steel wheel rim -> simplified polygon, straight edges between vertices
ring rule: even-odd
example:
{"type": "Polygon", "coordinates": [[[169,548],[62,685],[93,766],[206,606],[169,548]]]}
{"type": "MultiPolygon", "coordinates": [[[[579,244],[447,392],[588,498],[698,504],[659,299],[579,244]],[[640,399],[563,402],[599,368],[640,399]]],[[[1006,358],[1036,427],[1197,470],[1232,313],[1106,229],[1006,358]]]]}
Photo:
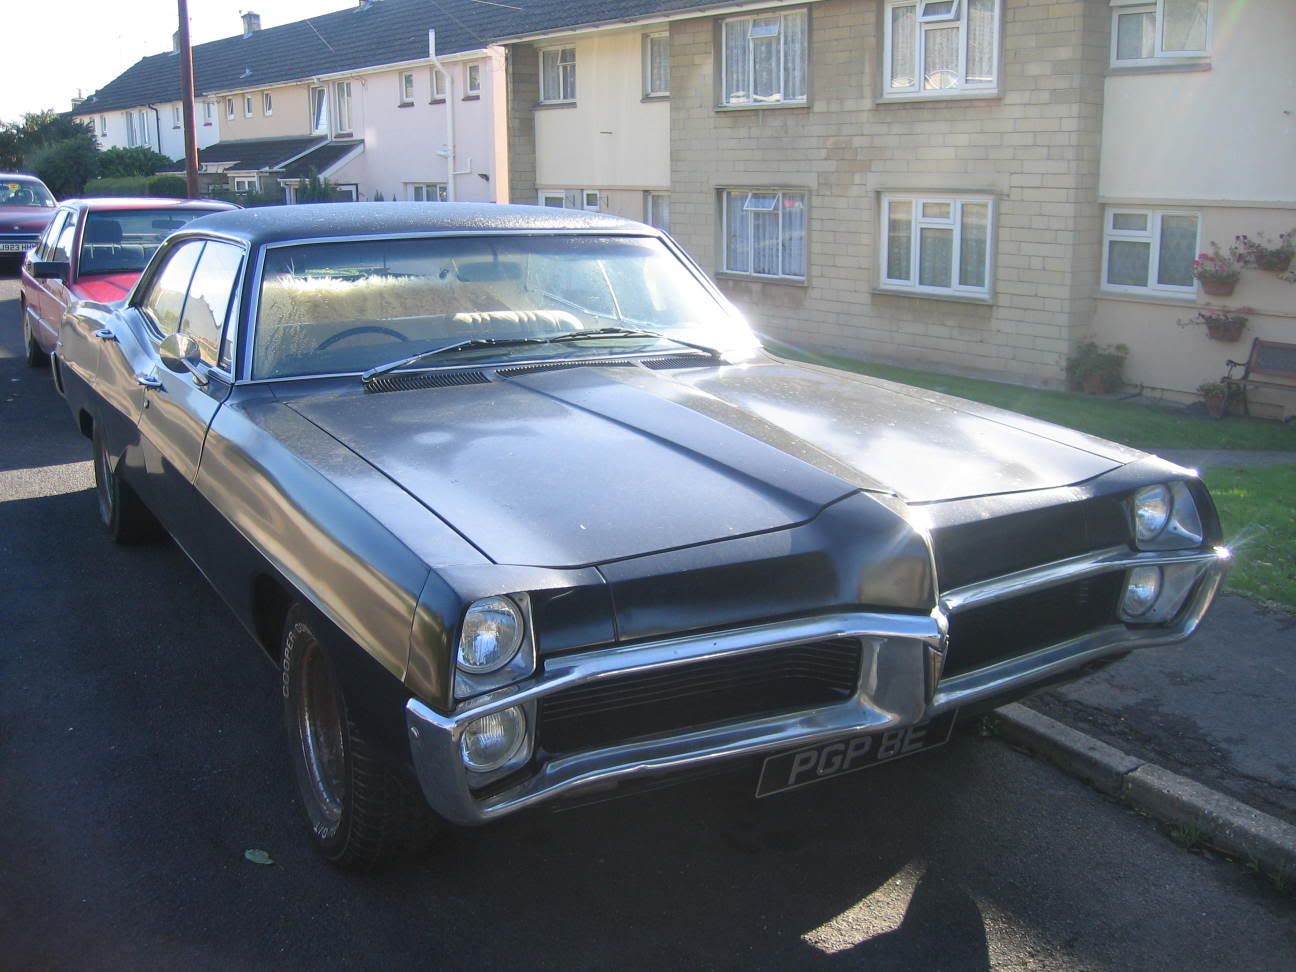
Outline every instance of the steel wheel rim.
{"type": "Polygon", "coordinates": [[[299,747],[305,779],[309,791],[308,810],[317,829],[333,830],[342,816],[345,774],[343,725],[338,696],[317,643],[310,641],[303,649],[298,671],[297,702],[296,711],[299,747]]]}

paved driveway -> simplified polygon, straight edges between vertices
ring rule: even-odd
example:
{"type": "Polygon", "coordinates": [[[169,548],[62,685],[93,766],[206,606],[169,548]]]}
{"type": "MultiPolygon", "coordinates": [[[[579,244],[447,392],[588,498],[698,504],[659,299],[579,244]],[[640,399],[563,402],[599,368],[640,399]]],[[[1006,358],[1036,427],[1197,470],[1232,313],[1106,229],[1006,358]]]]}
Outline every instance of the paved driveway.
{"type": "Polygon", "coordinates": [[[9,968],[624,967],[797,967],[813,964],[883,967],[1273,968],[1296,965],[1296,924],[1292,901],[1234,864],[1184,852],[1143,819],[995,740],[958,736],[946,750],[770,800],[752,802],[753,779],[731,776],[558,813],[536,812],[458,836],[427,861],[360,878],[334,872],[311,849],[290,777],[272,669],[174,545],[121,549],[105,540],[95,520],[88,453],[45,377],[19,361],[15,285],[0,280],[0,963],[9,968]],[[244,861],[248,848],[268,850],[273,867],[244,861]]]}

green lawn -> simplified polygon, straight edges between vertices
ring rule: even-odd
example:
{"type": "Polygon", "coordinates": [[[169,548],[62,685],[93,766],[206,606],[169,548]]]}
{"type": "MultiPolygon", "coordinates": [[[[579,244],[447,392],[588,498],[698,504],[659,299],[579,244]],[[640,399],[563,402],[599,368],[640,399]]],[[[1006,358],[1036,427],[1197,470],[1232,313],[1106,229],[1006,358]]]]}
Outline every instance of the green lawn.
{"type": "Polygon", "coordinates": [[[1296,612],[1296,464],[1263,468],[1217,468],[1205,470],[1203,477],[1218,505],[1227,542],[1234,551],[1234,563],[1226,586],[1234,591],[1296,612]]]}
{"type": "Polygon", "coordinates": [[[953,376],[832,356],[820,356],[778,347],[771,349],[784,357],[812,362],[921,387],[1019,412],[1142,449],[1219,449],[1296,450],[1296,423],[1283,424],[1271,421],[1237,418],[1218,420],[1184,414],[1179,408],[1097,398],[1061,391],[1048,391],[991,381],[953,376]]]}

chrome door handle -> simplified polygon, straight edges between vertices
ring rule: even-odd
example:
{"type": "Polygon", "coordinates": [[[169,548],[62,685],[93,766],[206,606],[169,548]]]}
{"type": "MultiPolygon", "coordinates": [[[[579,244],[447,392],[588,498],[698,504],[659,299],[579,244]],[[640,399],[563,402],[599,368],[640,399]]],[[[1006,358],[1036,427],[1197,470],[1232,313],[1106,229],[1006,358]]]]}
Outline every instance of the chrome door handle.
{"type": "Polygon", "coordinates": [[[162,389],[162,383],[160,379],[153,374],[137,373],[135,377],[138,384],[146,388],[158,389],[162,389]]]}
{"type": "Polygon", "coordinates": [[[105,327],[94,331],[94,336],[104,341],[116,341],[116,336],[114,331],[110,328],[105,327]]]}

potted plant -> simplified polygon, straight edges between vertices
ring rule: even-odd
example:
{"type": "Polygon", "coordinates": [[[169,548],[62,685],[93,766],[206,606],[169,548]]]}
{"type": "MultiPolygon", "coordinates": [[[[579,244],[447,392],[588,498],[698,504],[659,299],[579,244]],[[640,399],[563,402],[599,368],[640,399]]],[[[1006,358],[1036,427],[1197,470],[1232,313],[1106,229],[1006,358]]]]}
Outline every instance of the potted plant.
{"type": "Polygon", "coordinates": [[[1124,344],[1102,346],[1093,341],[1087,341],[1080,344],[1067,359],[1066,374],[1070,387],[1083,391],[1087,394],[1102,394],[1117,390],[1123,383],[1123,367],[1130,349],[1124,344]]]}
{"type": "Polygon", "coordinates": [[[1208,309],[1198,312],[1194,318],[1177,321],[1180,327],[1204,326],[1210,339],[1222,342],[1236,342],[1246,328],[1248,320],[1246,314],[1252,312],[1251,308],[1245,307],[1236,312],[1220,309],[1208,309]]]}
{"type": "Polygon", "coordinates": [[[1219,296],[1231,295],[1240,276],[1242,267],[1236,250],[1232,248],[1227,252],[1222,252],[1216,242],[1212,241],[1210,252],[1200,252],[1193,264],[1193,275],[1199,282],[1203,291],[1208,295],[1219,296]]]}
{"type": "Polygon", "coordinates": [[[1270,240],[1266,233],[1259,233],[1254,236],[1240,235],[1235,238],[1233,250],[1237,254],[1242,265],[1269,272],[1284,273],[1289,267],[1296,252],[1296,239],[1291,232],[1279,234],[1276,242],[1270,240]]]}
{"type": "Polygon", "coordinates": [[[1227,414],[1231,393],[1230,387],[1227,383],[1219,381],[1201,383],[1198,390],[1202,397],[1209,415],[1214,418],[1222,418],[1227,414]]]}

